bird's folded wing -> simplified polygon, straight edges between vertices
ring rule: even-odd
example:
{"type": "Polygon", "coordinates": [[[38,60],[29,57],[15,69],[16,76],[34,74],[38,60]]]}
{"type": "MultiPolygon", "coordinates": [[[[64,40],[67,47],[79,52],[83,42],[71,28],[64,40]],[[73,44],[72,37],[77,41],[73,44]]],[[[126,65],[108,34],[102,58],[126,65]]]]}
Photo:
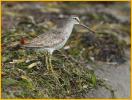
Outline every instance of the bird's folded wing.
{"type": "MultiPolygon", "coordinates": [[[[49,48],[55,46],[60,43],[64,41],[64,38],[60,35],[58,33],[56,34],[52,32],[53,33],[47,32],[46,34],[42,34],[35,38],[31,41],[29,42],[31,43],[26,44],[25,47],[30,47],[43,48],[49,48]]],[[[55,30],[54,32],[56,32],[55,30]]]]}

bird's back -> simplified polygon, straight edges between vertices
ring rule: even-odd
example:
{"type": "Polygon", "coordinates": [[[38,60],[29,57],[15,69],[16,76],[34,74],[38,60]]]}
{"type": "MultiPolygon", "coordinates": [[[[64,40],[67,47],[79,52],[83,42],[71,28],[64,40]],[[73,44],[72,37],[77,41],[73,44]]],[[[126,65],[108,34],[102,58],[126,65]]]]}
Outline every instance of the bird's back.
{"type": "Polygon", "coordinates": [[[52,48],[58,44],[64,41],[65,38],[63,37],[62,33],[63,35],[62,31],[63,33],[63,30],[52,30],[50,31],[49,31],[38,36],[29,42],[28,44],[24,45],[24,47],[25,47],[29,48],[27,47],[32,48],[52,48]]]}
{"type": "Polygon", "coordinates": [[[46,49],[44,48],[48,49],[46,48],[51,49],[55,49],[53,50],[59,49],[64,46],[70,35],[72,31],[74,24],[72,20],[67,19],[65,20],[60,24],[59,25],[57,28],[58,29],[51,30],[47,32],[42,34],[35,38],[27,44],[25,45],[24,46],[24,47],[31,48],[36,48],[40,49],[41,48],[46,49]]]}

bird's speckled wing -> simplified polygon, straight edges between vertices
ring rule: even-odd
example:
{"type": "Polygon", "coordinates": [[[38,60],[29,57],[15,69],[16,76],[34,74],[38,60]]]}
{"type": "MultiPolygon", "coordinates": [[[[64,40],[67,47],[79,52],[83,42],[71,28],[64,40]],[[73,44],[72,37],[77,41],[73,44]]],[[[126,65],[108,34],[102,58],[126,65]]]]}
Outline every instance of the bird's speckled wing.
{"type": "Polygon", "coordinates": [[[51,31],[44,33],[35,38],[27,44],[26,43],[25,47],[29,47],[44,48],[50,48],[55,46],[60,43],[64,41],[64,37],[62,37],[61,32],[63,31],[59,30],[51,30],[51,31]]]}

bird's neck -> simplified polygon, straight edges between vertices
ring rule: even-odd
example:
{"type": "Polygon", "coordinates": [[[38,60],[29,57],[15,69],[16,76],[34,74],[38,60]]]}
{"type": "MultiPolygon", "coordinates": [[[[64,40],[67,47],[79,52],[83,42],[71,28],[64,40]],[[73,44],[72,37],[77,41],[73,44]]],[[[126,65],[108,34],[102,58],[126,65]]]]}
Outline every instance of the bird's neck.
{"type": "Polygon", "coordinates": [[[70,35],[73,29],[74,25],[73,23],[67,23],[65,27],[64,26],[64,30],[65,34],[70,35]]]}
{"type": "Polygon", "coordinates": [[[65,36],[69,38],[70,35],[73,29],[74,25],[72,22],[66,22],[64,23],[59,27],[63,30],[63,31],[65,35],[65,36]]]}

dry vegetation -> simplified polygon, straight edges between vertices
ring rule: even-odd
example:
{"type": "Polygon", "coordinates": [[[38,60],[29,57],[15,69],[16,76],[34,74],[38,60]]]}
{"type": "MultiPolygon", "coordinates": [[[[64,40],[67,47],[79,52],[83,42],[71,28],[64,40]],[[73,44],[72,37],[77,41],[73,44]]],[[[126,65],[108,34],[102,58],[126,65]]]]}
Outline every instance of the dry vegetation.
{"type": "Polygon", "coordinates": [[[13,3],[7,2],[3,2],[2,7],[3,12],[2,19],[2,75],[2,97],[5,98],[80,98],[87,97],[87,94],[90,90],[98,88],[99,86],[103,86],[111,91],[113,96],[113,90],[107,86],[103,80],[98,78],[95,74],[93,70],[87,68],[87,64],[94,64],[98,61],[108,62],[125,63],[125,55],[124,50],[129,48],[130,44],[129,40],[130,36],[129,34],[130,32],[129,28],[130,24],[126,16],[129,16],[129,7],[127,3],[105,3],[107,4],[99,3],[85,3],[72,2],[74,3],[67,2],[37,3],[25,2],[19,3],[15,2],[13,3]],[[66,46],[62,50],[54,52],[52,62],[57,76],[57,80],[53,74],[46,74],[47,72],[44,60],[44,53],[42,52],[28,51],[20,47],[20,42],[22,38],[29,40],[44,32],[45,32],[55,25],[59,17],[71,16],[69,15],[75,15],[79,16],[82,22],[89,26],[96,31],[96,34],[89,33],[87,30],[78,26],[74,29],[72,34],[66,46]]]}

